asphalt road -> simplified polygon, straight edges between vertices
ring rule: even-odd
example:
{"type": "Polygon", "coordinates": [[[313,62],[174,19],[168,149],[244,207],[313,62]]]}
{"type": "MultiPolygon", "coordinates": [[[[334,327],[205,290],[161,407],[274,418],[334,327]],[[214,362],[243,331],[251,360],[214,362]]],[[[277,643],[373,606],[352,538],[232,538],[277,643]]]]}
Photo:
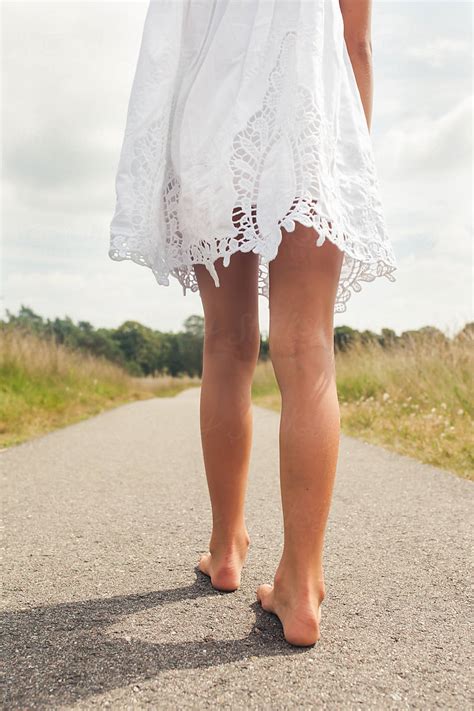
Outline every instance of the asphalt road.
{"type": "Polygon", "coordinates": [[[293,648],[284,641],[278,619],[262,611],[254,599],[259,582],[271,582],[282,542],[278,476],[278,413],[254,408],[255,432],[248,497],[248,526],[252,542],[240,590],[230,594],[216,592],[195,566],[200,552],[207,550],[210,515],[199,437],[199,390],[189,390],[172,399],[156,399],[130,404],[0,453],[0,467],[5,475],[3,505],[5,526],[3,642],[7,669],[3,709],[69,708],[248,709],[326,708],[331,709],[468,709],[471,705],[468,677],[469,512],[473,486],[453,475],[348,437],[342,437],[337,481],[326,541],[326,598],[323,607],[322,640],[311,649],[293,648]]]}

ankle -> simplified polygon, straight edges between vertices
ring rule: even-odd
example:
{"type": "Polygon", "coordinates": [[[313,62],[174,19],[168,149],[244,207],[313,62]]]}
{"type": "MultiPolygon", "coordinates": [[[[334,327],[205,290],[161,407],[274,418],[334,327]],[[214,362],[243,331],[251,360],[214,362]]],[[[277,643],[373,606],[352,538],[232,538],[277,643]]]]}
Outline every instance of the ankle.
{"type": "Polygon", "coordinates": [[[229,553],[246,551],[250,544],[250,537],[245,527],[237,530],[220,530],[214,526],[212,532],[209,547],[211,554],[215,551],[223,552],[224,551],[229,553]]]}
{"type": "Polygon", "coordinates": [[[295,595],[300,599],[312,600],[316,597],[321,604],[325,597],[325,585],[322,567],[298,566],[288,565],[281,561],[274,575],[274,585],[279,589],[295,595]]]}

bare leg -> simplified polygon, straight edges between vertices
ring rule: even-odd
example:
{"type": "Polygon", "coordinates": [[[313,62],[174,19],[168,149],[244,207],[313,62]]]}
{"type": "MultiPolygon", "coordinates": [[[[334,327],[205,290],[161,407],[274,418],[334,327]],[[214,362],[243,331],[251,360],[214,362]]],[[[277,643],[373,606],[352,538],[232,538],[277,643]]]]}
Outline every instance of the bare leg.
{"type": "Polygon", "coordinates": [[[241,571],[247,552],[249,540],[245,522],[244,509],[252,436],[251,384],[259,353],[260,337],[258,318],[258,254],[238,252],[232,255],[229,265],[224,267],[221,259],[215,264],[220,280],[220,286],[216,287],[205,266],[196,264],[195,269],[204,309],[205,329],[203,370],[200,405],[201,440],[212,511],[212,532],[208,552],[199,560],[199,570],[210,576],[213,587],[229,591],[239,588],[241,571]]]}
{"type": "Polygon", "coordinates": [[[335,245],[327,241],[320,247],[315,246],[316,235],[313,229],[297,225],[294,233],[284,235],[277,257],[270,264],[270,353],[282,397],[280,428],[280,477],[284,524],[284,547],[273,585],[259,585],[256,595],[264,608],[278,615],[282,623],[285,637],[292,645],[313,645],[319,638],[320,606],[324,597],[324,584],[322,560],[325,529],[330,505],[338,455],[340,418],[335,379],[333,339],[333,312],[343,255],[335,245]]]}

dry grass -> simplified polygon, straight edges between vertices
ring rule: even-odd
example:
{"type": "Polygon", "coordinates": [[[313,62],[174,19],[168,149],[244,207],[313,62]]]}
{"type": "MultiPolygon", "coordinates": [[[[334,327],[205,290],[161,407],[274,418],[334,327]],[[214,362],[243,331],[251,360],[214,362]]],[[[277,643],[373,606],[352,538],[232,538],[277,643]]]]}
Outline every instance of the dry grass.
{"type": "MultiPolygon", "coordinates": [[[[473,437],[474,406],[473,401],[474,344],[472,338],[446,340],[442,338],[420,337],[406,343],[404,347],[382,348],[376,345],[356,345],[347,352],[338,354],[336,360],[342,428],[345,433],[417,458],[469,478],[474,478],[473,437]]],[[[0,336],[0,446],[8,446],[82,419],[129,401],[159,396],[172,396],[189,386],[201,385],[198,378],[134,378],[114,364],[17,331],[1,331],[0,336]]],[[[267,361],[258,365],[253,384],[253,396],[255,403],[279,411],[281,401],[271,362],[267,361]]]]}
{"type": "MultiPolygon", "coordinates": [[[[400,453],[412,456],[422,461],[457,473],[467,478],[474,478],[473,430],[474,406],[473,400],[474,342],[468,337],[449,340],[437,337],[420,337],[407,342],[404,347],[396,346],[390,349],[384,349],[377,345],[357,345],[336,357],[337,381],[341,412],[342,429],[345,433],[375,444],[380,444],[400,453]]],[[[255,403],[277,410],[280,406],[280,399],[271,363],[262,363],[258,368],[254,384],[255,403]]]]}
{"type": "Polygon", "coordinates": [[[129,401],[159,396],[172,396],[186,388],[200,383],[199,379],[162,377],[154,378],[132,378],[123,369],[109,361],[71,350],[55,343],[15,330],[0,331],[0,446],[8,446],[99,413],[107,409],[129,401]]]}

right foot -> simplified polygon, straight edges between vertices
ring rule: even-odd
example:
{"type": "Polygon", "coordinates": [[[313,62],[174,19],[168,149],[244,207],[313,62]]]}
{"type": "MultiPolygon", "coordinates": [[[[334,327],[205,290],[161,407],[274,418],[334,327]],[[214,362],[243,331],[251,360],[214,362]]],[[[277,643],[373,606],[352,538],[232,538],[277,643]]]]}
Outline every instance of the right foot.
{"type": "Polygon", "coordinates": [[[276,615],[282,624],[285,638],[290,644],[297,646],[313,646],[320,638],[321,604],[324,598],[324,584],[320,582],[315,590],[313,586],[301,586],[285,582],[275,577],[274,585],[262,584],[257,589],[257,598],[263,609],[276,615]]]}
{"type": "Polygon", "coordinates": [[[246,558],[250,541],[246,533],[240,540],[225,544],[210,544],[210,551],[201,556],[198,563],[198,569],[203,573],[210,577],[212,586],[219,591],[231,592],[236,590],[240,587],[241,571],[246,558]]]}

